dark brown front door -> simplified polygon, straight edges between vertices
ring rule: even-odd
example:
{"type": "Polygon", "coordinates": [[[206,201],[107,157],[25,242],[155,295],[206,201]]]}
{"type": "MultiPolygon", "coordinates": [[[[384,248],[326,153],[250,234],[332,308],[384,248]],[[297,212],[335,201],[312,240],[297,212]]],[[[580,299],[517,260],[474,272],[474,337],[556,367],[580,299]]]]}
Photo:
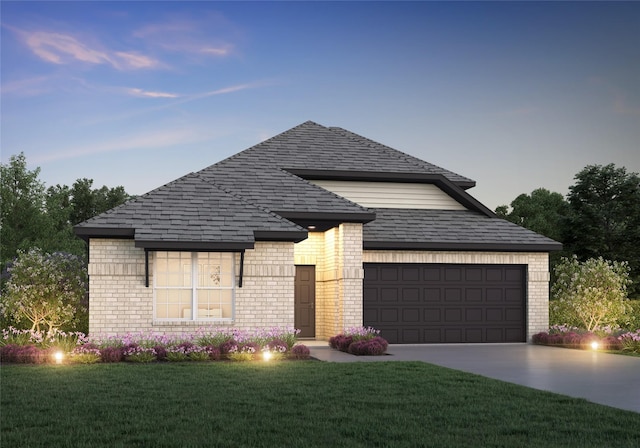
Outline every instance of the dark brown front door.
{"type": "Polygon", "coordinates": [[[296,266],[295,289],[295,327],[300,330],[300,334],[297,336],[306,338],[315,337],[315,266],[296,266]]]}

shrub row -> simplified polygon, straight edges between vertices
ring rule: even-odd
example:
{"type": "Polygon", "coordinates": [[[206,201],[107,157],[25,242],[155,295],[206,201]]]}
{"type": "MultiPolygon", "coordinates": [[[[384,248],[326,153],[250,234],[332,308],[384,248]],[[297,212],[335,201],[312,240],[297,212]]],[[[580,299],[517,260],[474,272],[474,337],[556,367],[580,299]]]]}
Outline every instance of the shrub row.
{"type": "Polygon", "coordinates": [[[532,340],[533,344],[561,346],[571,348],[590,349],[593,342],[597,342],[599,349],[617,351],[627,351],[640,354],[640,331],[616,334],[612,331],[611,334],[601,335],[591,332],[582,332],[577,329],[562,327],[563,328],[556,327],[547,332],[543,332],[533,335],[532,340]]]}
{"type": "Polygon", "coordinates": [[[334,336],[329,339],[329,345],[334,349],[359,356],[374,356],[383,355],[386,351],[389,343],[383,338],[378,335],[380,331],[369,327],[356,327],[347,329],[341,334],[334,336]]]}
{"type": "Polygon", "coordinates": [[[104,339],[90,339],[83,335],[74,334],[70,337],[53,339],[27,330],[18,330],[11,328],[3,331],[3,337],[0,343],[0,360],[4,362],[25,363],[38,363],[53,362],[53,354],[59,351],[64,353],[71,362],[84,363],[107,362],[198,361],[213,361],[223,359],[239,361],[247,361],[259,358],[266,352],[274,359],[308,359],[310,355],[309,349],[302,344],[295,345],[298,330],[275,328],[250,332],[243,330],[225,329],[206,332],[198,331],[193,334],[178,336],[169,336],[158,334],[145,334],[114,336],[104,339]]]}

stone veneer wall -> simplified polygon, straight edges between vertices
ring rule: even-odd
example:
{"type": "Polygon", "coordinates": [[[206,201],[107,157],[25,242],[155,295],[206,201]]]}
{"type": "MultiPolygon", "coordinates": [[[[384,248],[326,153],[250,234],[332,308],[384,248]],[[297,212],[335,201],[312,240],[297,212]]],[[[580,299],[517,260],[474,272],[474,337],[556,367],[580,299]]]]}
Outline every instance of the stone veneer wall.
{"type": "Polygon", "coordinates": [[[362,325],[362,281],[363,277],[362,258],[362,224],[357,224],[346,223],[322,233],[318,232],[310,233],[307,239],[295,245],[295,265],[316,265],[316,339],[326,339],[337,334],[345,328],[362,325]]]}
{"type": "Polygon", "coordinates": [[[433,263],[474,264],[518,264],[527,266],[527,340],[530,341],[533,334],[548,330],[548,322],[549,282],[550,278],[548,257],[548,253],[520,253],[498,252],[441,252],[419,251],[375,251],[371,250],[363,252],[363,263],[433,263]]]}
{"type": "MultiPolygon", "coordinates": [[[[194,331],[199,328],[230,326],[238,328],[258,328],[276,326],[294,326],[294,290],[295,268],[293,264],[294,243],[282,242],[256,242],[254,249],[245,251],[243,287],[235,289],[235,321],[230,324],[202,321],[180,322],[161,322],[153,320],[153,252],[149,253],[150,288],[145,287],[144,249],[136,248],[133,240],[121,239],[91,239],[89,268],[90,288],[89,332],[93,336],[120,334],[142,331],[151,331],[166,334],[177,334],[194,331]]],[[[236,279],[239,274],[240,255],[236,254],[236,279]]]]}

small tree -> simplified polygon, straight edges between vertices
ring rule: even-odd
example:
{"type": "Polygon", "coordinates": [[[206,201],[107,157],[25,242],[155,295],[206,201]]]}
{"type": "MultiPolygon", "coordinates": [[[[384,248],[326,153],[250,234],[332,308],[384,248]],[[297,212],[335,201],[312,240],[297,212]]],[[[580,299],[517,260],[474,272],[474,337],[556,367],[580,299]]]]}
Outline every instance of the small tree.
{"type": "Polygon", "coordinates": [[[7,292],[2,298],[2,312],[8,317],[12,317],[17,323],[27,319],[32,325],[31,329],[40,331],[42,325],[46,325],[49,331],[71,322],[74,318],[77,312],[86,313],[86,308],[83,303],[86,292],[87,276],[84,264],[80,258],[73,255],[61,253],[46,254],[39,249],[32,249],[26,252],[19,250],[17,260],[7,269],[10,276],[7,285],[7,292]]]}
{"type": "Polygon", "coordinates": [[[563,258],[555,269],[556,281],[552,289],[553,299],[550,303],[551,324],[566,324],[586,329],[590,331],[597,327],[610,325],[614,326],[623,318],[627,308],[627,287],[630,283],[628,266],[626,262],[609,261],[602,258],[590,259],[580,263],[575,255],[571,258],[563,258]]]}

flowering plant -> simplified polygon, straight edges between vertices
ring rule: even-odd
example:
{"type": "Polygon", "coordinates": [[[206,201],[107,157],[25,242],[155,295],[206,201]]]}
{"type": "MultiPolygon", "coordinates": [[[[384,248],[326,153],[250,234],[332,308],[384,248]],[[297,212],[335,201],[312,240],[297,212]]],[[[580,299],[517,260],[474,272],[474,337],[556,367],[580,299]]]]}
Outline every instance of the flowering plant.
{"type": "Polygon", "coordinates": [[[124,360],[132,362],[146,363],[151,362],[156,360],[156,352],[154,348],[144,347],[134,343],[129,345],[124,348],[123,352],[124,360]]]}
{"type": "Polygon", "coordinates": [[[92,364],[97,362],[101,360],[101,351],[93,344],[86,344],[75,347],[71,353],[71,361],[84,364],[92,364]]]}

